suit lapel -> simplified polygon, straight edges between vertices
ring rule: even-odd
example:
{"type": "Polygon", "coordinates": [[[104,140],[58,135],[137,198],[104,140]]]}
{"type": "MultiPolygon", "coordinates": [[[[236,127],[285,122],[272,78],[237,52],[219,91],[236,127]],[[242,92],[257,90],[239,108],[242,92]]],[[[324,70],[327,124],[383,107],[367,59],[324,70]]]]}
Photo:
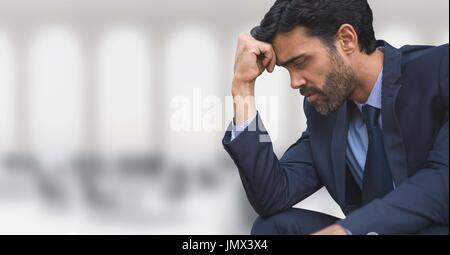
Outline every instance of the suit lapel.
{"type": "Polygon", "coordinates": [[[393,179],[396,185],[397,186],[408,177],[406,152],[396,112],[396,106],[395,104],[398,93],[401,87],[400,79],[401,75],[401,52],[385,42],[385,56],[383,73],[382,92],[382,115],[383,137],[385,148],[393,179]]]}
{"type": "Polygon", "coordinates": [[[345,201],[345,194],[346,162],[346,157],[347,137],[349,116],[348,111],[348,102],[345,102],[337,111],[335,117],[336,117],[333,132],[331,147],[332,164],[334,176],[335,178],[336,190],[339,201],[345,201]]]}
{"type": "MultiPolygon", "coordinates": [[[[406,151],[397,118],[395,106],[396,98],[401,87],[400,79],[401,75],[401,52],[384,41],[385,49],[385,56],[383,72],[382,93],[382,113],[383,137],[387,156],[390,166],[394,182],[397,186],[408,177],[406,151]]],[[[339,201],[345,201],[345,189],[346,185],[345,181],[346,175],[346,156],[347,138],[349,119],[349,108],[348,102],[342,105],[336,113],[335,117],[331,149],[332,164],[336,187],[337,194],[339,201]]]]}

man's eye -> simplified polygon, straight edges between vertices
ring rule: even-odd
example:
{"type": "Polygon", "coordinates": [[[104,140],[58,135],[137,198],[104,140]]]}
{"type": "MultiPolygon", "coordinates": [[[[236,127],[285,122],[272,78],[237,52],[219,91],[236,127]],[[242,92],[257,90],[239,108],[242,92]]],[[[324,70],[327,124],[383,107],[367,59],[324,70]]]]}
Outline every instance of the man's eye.
{"type": "Polygon", "coordinates": [[[305,61],[298,61],[294,63],[294,67],[298,69],[302,68],[305,64],[305,61]]]}

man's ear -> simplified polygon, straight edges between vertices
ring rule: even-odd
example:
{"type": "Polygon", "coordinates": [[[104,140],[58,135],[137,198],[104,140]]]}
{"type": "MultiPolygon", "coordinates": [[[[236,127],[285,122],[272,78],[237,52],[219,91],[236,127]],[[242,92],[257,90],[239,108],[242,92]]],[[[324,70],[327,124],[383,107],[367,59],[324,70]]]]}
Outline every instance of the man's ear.
{"type": "Polygon", "coordinates": [[[352,25],[348,24],[343,24],[339,29],[336,34],[336,42],[338,47],[342,49],[342,50],[345,54],[350,55],[355,52],[359,50],[358,37],[358,36],[352,25]]]}

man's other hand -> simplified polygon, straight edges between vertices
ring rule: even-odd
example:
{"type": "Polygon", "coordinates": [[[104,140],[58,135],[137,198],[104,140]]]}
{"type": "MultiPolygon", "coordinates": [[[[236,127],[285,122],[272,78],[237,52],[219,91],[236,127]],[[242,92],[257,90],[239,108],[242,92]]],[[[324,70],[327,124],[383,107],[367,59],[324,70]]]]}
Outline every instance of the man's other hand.
{"type": "Polygon", "coordinates": [[[330,226],[316,232],[311,235],[347,235],[347,231],[341,226],[337,224],[334,224],[330,226]]]}

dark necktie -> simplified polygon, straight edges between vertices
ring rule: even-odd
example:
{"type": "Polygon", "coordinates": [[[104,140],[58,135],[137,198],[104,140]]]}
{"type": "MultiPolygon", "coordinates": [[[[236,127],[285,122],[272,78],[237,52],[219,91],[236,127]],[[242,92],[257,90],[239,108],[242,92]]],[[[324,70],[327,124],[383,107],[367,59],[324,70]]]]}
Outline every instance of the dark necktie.
{"type": "Polygon", "coordinates": [[[363,119],[367,128],[369,141],[368,149],[364,171],[362,193],[362,204],[364,205],[371,202],[374,199],[381,198],[393,189],[393,184],[391,174],[384,147],[383,136],[382,131],[378,123],[380,114],[380,110],[369,105],[364,105],[362,110],[363,112],[363,119]]]}

